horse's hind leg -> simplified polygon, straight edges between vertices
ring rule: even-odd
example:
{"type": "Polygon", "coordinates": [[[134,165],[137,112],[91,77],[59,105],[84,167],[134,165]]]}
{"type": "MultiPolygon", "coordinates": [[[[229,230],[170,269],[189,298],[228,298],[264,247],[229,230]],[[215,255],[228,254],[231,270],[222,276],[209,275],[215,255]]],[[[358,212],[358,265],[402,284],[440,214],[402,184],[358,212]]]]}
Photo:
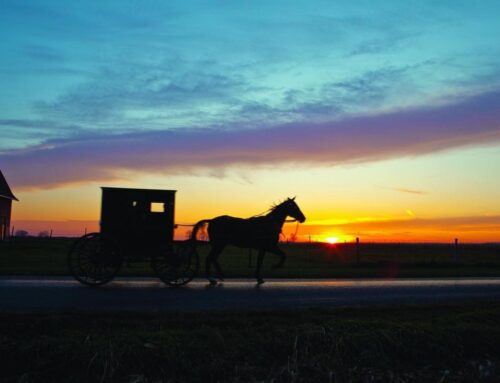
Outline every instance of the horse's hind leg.
{"type": "Polygon", "coordinates": [[[225,280],[224,279],[223,273],[220,265],[218,261],[218,257],[219,257],[222,251],[222,248],[221,251],[215,255],[212,261],[217,273],[218,279],[221,281],[225,280]]]}
{"type": "Polygon", "coordinates": [[[217,282],[216,280],[210,276],[210,272],[211,266],[213,263],[219,275],[220,273],[220,267],[217,262],[217,258],[220,253],[221,253],[225,246],[223,245],[217,244],[213,244],[209,253],[206,258],[205,263],[205,268],[206,278],[209,280],[210,284],[214,285],[218,283],[217,282]]]}
{"type": "Polygon", "coordinates": [[[260,284],[264,283],[265,282],[262,277],[261,274],[261,269],[265,253],[265,250],[263,249],[259,249],[257,261],[256,274],[257,283],[260,284]]]}

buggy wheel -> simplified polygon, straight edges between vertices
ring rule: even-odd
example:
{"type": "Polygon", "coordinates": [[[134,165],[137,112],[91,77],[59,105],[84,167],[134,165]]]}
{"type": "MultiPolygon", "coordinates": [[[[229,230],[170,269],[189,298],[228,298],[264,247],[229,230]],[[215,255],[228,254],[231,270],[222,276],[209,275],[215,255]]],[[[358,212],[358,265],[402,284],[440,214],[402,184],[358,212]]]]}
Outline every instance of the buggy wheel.
{"type": "Polygon", "coordinates": [[[100,233],[90,233],[80,238],[73,243],[68,253],[67,261],[70,272],[78,281],[86,285],[93,286],[99,286],[111,281],[119,270],[122,264],[122,258],[118,255],[116,250],[111,241],[100,235],[100,233]]]}
{"type": "Polygon", "coordinates": [[[199,258],[194,245],[191,241],[188,240],[174,246],[171,252],[156,256],[152,260],[152,267],[160,279],[166,284],[170,286],[180,286],[189,283],[197,274],[199,266],[199,258]]]}

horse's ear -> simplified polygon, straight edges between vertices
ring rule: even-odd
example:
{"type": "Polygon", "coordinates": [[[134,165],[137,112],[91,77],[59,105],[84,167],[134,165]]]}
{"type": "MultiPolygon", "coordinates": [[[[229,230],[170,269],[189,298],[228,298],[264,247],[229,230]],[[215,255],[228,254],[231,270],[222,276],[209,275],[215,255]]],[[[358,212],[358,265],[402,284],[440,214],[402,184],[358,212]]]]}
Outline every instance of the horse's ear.
{"type": "Polygon", "coordinates": [[[291,197],[291,201],[294,201],[296,197],[295,195],[292,199],[291,197]]]}

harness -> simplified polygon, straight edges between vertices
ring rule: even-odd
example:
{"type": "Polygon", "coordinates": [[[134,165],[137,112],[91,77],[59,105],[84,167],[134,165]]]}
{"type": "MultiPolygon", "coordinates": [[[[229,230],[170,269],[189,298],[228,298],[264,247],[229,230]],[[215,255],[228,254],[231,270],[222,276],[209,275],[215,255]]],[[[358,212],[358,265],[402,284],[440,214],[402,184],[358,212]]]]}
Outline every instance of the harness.
{"type": "MultiPolygon", "coordinates": [[[[293,238],[297,238],[298,230],[299,232],[299,227],[300,223],[299,223],[298,219],[286,219],[285,218],[284,223],[290,223],[297,222],[295,230],[293,234],[293,238]]],[[[265,216],[274,209],[272,208],[270,208],[265,211],[259,214],[254,215],[248,218],[256,218],[265,216]]],[[[279,235],[286,239],[285,235],[283,234],[282,227],[280,229],[280,233],[279,235]]]]}

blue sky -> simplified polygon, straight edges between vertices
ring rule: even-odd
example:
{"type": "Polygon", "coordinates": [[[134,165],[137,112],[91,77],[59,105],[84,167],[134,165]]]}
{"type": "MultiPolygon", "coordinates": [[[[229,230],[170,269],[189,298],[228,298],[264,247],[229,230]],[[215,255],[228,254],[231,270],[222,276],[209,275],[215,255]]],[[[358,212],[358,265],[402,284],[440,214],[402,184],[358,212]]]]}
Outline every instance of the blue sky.
{"type": "Polygon", "coordinates": [[[291,122],[327,122],[352,116],[390,112],[405,108],[451,103],[498,87],[499,49],[496,37],[500,35],[497,2],[376,2],[297,2],[147,2],[2,2],[1,17],[3,56],[2,63],[0,113],[3,133],[2,150],[31,146],[55,138],[79,138],[99,133],[114,134],[154,130],[197,128],[247,129],[268,127],[291,122]]]}
{"type": "MultiPolygon", "coordinates": [[[[466,175],[455,187],[467,191],[473,174],[482,173],[486,181],[494,178],[500,155],[500,44],[500,3],[495,1],[164,1],[0,1],[0,21],[2,56],[0,63],[0,166],[17,190],[32,191],[67,187],[69,199],[72,185],[82,186],[115,182],[144,183],[171,177],[181,188],[193,182],[227,182],[228,191],[238,182],[259,184],[278,179],[285,168],[291,178],[305,177],[303,172],[322,174],[309,179],[311,189],[324,187],[325,173],[337,178],[345,165],[367,180],[373,190],[425,190],[423,198],[446,188],[423,178],[408,181],[401,171],[394,173],[394,160],[407,163],[403,173],[421,175],[430,155],[436,167],[444,168],[456,178],[465,171],[466,175]],[[385,180],[375,182],[373,174],[385,180]],[[478,155],[471,161],[470,150],[478,155]]],[[[484,206],[461,212],[448,209],[448,215],[500,214],[500,207],[492,197],[499,182],[484,181],[477,187],[489,193],[484,206]]],[[[360,186],[346,174],[342,180],[347,188],[360,186]]],[[[473,206],[470,194],[462,195],[467,206],[473,206]]],[[[444,198],[431,201],[436,207],[444,198]]],[[[410,208],[400,205],[402,213],[410,208]]]]}

